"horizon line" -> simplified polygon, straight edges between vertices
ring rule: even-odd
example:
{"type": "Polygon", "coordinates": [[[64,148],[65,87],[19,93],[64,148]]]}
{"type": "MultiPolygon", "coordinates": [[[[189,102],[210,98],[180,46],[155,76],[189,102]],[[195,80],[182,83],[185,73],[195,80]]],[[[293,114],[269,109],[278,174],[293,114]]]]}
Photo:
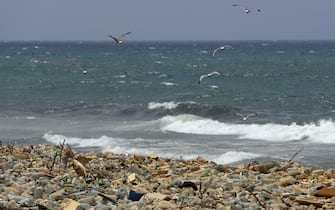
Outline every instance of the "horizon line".
{"type": "MultiPolygon", "coordinates": [[[[222,41],[237,42],[250,41],[268,41],[272,42],[281,41],[335,41],[335,37],[334,39],[225,39],[219,40],[221,39],[213,40],[203,40],[199,39],[199,40],[194,39],[186,40],[188,39],[172,40],[144,40],[128,40],[125,42],[218,42],[222,41]]],[[[72,39],[66,40],[54,40],[50,39],[40,40],[35,40],[31,39],[27,40],[14,39],[12,40],[0,40],[0,42],[5,42],[3,43],[10,42],[112,42],[109,40],[70,40],[72,39]]]]}

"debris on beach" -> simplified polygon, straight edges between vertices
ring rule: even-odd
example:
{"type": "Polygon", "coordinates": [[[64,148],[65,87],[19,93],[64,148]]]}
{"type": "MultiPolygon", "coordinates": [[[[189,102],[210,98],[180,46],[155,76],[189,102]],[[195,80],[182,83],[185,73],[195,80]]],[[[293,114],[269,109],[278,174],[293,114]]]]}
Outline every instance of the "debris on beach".
{"type": "Polygon", "coordinates": [[[309,168],[292,161],[264,163],[253,163],[245,165],[220,165],[200,157],[192,160],[168,159],[162,159],[154,154],[148,156],[136,154],[117,154],[109,152],[103,153],[91,152],[83,154],[78,153],[63,143],[59,145],[49,145],[43,144],[28,146],[0,145],[0,170],[0,209],[61,209],[65,210],[104,209],[247,209],[335,209],[335,169],[326,170],[309,168]]]}

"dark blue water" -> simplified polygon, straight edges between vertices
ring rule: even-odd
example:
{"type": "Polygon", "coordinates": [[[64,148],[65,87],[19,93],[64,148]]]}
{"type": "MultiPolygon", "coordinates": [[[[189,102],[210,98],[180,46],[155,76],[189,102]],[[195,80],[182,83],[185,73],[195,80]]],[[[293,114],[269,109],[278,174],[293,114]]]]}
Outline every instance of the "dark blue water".
{"type": "Polygon", "coordinates": [[[93,149],[132,153],[157,153],[162,156],[191,158],[200,155],[221,163],[229,163],[256,158],[288,160],[295,152],[304,147],[298,158],[302,163],[324,167],[333,167],[335,136],[335,125],[333,121],[335,114],[335,41],[244,41],[242,42],[128,42],[118,46],[110,42],[0,42],[0,141],[5,142],[17,142],[17,144],[31,144],[43,142],[58,143],[64,140],[80,149],[93,149]],[[206,78],[198,85],[199,76],[216,71],[225,75],[206,78]],[[225,44],[230,44],[233,48],[218,52],[212,57],[213,50],[225,44]],[[247,119],[240,117],[250,114],[247,119]]]}

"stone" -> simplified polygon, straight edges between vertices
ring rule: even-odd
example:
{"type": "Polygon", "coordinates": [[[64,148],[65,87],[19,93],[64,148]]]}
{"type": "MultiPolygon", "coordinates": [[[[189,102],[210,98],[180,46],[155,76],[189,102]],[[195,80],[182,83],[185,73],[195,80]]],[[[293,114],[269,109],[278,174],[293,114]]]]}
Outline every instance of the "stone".
{"type": "Polygon", "coordinates": [[[133,173],[129,175],[127,179],[128,182],[132,184],[138,184],[142,182],[143,180],[138,174],[134,173],[133,173]]]}
{"type": "Polygon", "coordinates": [[[299,170],[290,168],[288,168],[287,171],[287,175],[291,176],[295,178],[299,175],[301,174],[299,170]]]}
{"type": "Polygon", "coordinates": [[[105,199],[115,204],[117,203],[117,200],[115,195],[109,195],[99,192],[98,195],[99,195],[105,199]]]}
{"type": "Polygon", "coordinates": [[[6,194],[12,193],[17,194],[17,195],[21,193],[21,190],[13,187],[6,187],[4,191],[6,194]]]}
{"type": "Polygon", "coordinates": [[[45,208],[48,209],[49,209],[50,206],[49,205],[48,200],[40,199],[38,199],[34,201],[34,204],[45,208]]]}
{"type": "Polygon", "coordinates": [[[7,208],[10,209],[19,209],[20,207],[20,205],[14,200],[10,200],[7,204],[7,208]]]}
{"type": "Polygon", "coordinates": [[[158,202],[155,206],[155,209],[164,210],[171,210],[176,209],[176,205],[170,202],[166,201],[162,201],[158,202]]]}
{"type": "Polygon", "coordinates": [[[195,162],[201,165],[206,164],[209,162],[202,157],[203,156],[198,156],[195,160],[195,162]]]}
{"type": "Polygon", "coordinates": [[[60,210],[76,210],[78,206],[79,208],[80,204],[80,203],[76,201],[71,199],[65,198],[60,206],[60,210]]]}
{"type": "Polygon", "coordinates": [[[65,193],[64,189],[61,189],[49,195],[49,199],[52,200],[57,200],[55,201],[59,200],[63,200],[64,198],[64,193],[65,193]]]}
{"type": "Polygon", "coordinates": [[[35,189],[34,187],[33,194],[33,200],[36,200],[43,197],[43,188],[41,187],[36,187],[35,189]]]}
{"type": "Polygon", "coordinates": [[[139,200],[143,201],[148,204],[149,203],[151,203],[155,201],[170,200],[171,200],[170,196],[165,194],[159,193],[148,193],[146,194],[139,200]]]}
{"type": "Polygon", "coordinates": [[[322,169],[317,169],[319,170],[314,170],[311,172],[311,176],[314,176],[312,175],[316,176],[320,176],[324,174],[324,170],[322,169]]]}
{"type": "Polygon", "coordinates": [[[321,197],[325,197],[330,198],[335,196],[335,188],[323,188],[321,189],[315,193],[315,196],[321,197]]]}
{"type": "Polygon", "coordinates": [[[309,194],[309,190],[305,188],[298,185],[293,185],[292,184],[291,189],[298,194],[302,194],[306,195],[309,194]]]}
{"type": "Polygon", "coordinates": [[[295,184],[296,183],[296,179],[291,176],[287,176],[285,177],[281,177],[279,180],[279,184],[281,187],[285,187],[289,185],[295,184]]]}
{"type": "Polygon", "coordinates": [[[93,205],[95,200],[95,196],[86,196],[78,200],[78,203],[79,201],[82,205],[82,203],[86,203],[92,205],[93,205]]]}
{"type": "Polygon", "coordinates": [[[159,159],[158,155],[154,154],[152,154],[148,156],[149,159],[158,160],[159,159]]]}
{"type": "Polygon", "coordinates": [[[249,166],[249,170],[257,171],[258,172],[263,173],[267,174],[265,173],[269,173],[269,170],[276,166],[278,166],[278,164],[274,163],[270,163],[266,164],[259,164],[251,165],[249,166]]]}
{"type": "Polygon", "coordinates": [[[312,205],[317,207],[320,208],[322,207],[324,203],[314,198],[296,198],[294,201],[298,203],[300,205],[312,205]]]}
{"type": "Polygon", "coordinates": [[[82,202],[80,202],[80,206],[76,209],[79,210],[88,210],[93,209],[91,204],[82,202]]]}
{"type": "Polygon", "coordinates": [[[328,169],[326,172],[327,178],[329,179],[334,178],[335,174],[335,170],[333,169],[328,169]]]}

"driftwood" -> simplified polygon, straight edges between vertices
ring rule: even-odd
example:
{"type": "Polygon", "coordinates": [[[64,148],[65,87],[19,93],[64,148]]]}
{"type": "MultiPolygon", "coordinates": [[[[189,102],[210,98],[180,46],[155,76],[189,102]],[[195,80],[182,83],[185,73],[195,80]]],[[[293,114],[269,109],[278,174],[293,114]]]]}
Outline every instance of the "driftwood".
{"type": "Polygon", "coordinates": [[[59,151],[57,151],[54,156],[53,161],[49,169],[49,173],[51,173],[55,164],[56,160],[57,157],[59,153],[57,152],[59,151]]]}
{"type": "Polygon", "coordinates": [[[111,195],[109,195],[99,192],[98,195],[99,195],[105,199],[112,202],[112,203],[117,204],[117,201],[116,197],[115,197],[111,195]]]}
{"type": "Polygon", "coordinates": [[[291,162],[301,151],[305,148],[303,147],[295,153],[288,161],[289,162],[291,162]]]}
{"type": "Polygon", "coordinates": [[[86,179],[87,175],[87,174],[85,166],[77,160],[75,159],[72,160],[73,164],[73,167],[78,175],[81,176],[85,177],[86,179]]]}
{"type": "Polygon", "coordinates": [[[261,202],[254,192],[253,192],[249,189],[245,188],[245,190],[249,192],[256,200],[258,204],[266,210],[267,209],[265,204],[261,202]]]}

